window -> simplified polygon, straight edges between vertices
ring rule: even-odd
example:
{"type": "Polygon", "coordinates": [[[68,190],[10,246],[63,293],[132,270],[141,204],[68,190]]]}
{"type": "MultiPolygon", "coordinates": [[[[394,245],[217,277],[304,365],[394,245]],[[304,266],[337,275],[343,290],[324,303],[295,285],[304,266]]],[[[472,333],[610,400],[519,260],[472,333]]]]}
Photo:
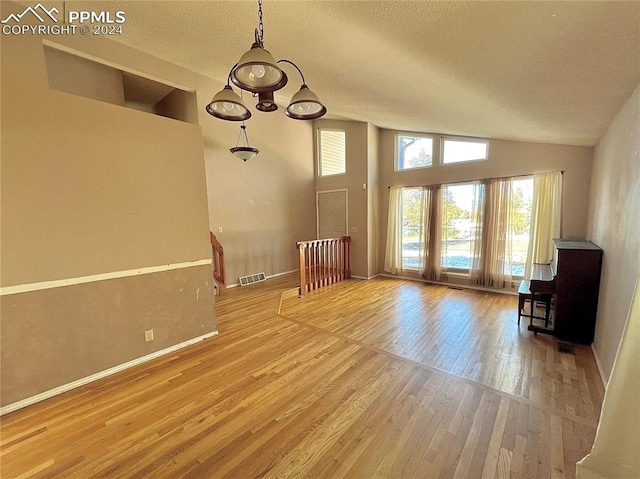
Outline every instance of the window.
{"type": "Polygon", "coordinates": [[[478,206],[475,197],[477,193],[476,187],[481,189],[482,185],[466,184],[458,184],[456,185],[445,185],[442,189],[442,237],[441,266],[450,272],[469,273],[474,252],[477,224],[476,218],[478,206]]]}
{"type": "Polygon", "coordinates": [[[512,193],[510,217],[511,226],[510,231],[511,239],[511,257],[509,263],[510,269],[504,272],[516,277],[524,277],[524,272],[528,249],[532,206],[533,186],[533,178],[527,177],[528,178],[512,179],[512,193]]]}
{"type": "Polygon", "coordinates": [[[342,174],[346,173],[346,135],[344,130],[331,130],[319,129],[319,176],[326,176],[342,174]]]}
{"type": "Polygon", "coordinates": [[[431,137],[411,135],[398,135],[396,137],[396,170],[404,170],[428,167],[432,166],[433,140],[431,137]]]}
{"type": "Polygon", "coordinates": [[[487,160],[488,156],[488,141],[482,140],[472,140],[460,138],[442,138],[442,164],[448,164],[464,162],[487,160]]]}
{"type": "Polygon", "coordinates": [[[421,266],[422,253],[421,255],[420,233],[422,217],[420,212],[423,190],[422,188],[402,188],[402,209],[403,213],[402,230],[402,266],[403,270],[419,270],[421,266]]]}

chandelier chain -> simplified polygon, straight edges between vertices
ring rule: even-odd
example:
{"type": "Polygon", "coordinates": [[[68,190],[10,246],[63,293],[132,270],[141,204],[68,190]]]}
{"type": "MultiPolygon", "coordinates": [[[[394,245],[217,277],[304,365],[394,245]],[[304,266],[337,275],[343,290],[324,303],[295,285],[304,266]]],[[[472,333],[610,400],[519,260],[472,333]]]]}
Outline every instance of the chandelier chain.
{"type": "Polygon", "coordinates": [[[263,42],[264,32],[263,22],[262,1],[263,0],[258,0],[258,5],[259,9],[258,10],[259,24],[258,33],[261,44],[263,42]]]}

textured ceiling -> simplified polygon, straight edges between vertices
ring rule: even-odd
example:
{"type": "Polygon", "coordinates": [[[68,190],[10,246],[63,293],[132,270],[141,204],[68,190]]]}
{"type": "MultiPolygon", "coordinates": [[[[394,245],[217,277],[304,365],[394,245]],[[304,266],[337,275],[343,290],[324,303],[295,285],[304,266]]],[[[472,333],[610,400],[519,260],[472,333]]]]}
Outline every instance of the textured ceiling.
{"type": "MultiPolygon", "coordinates": [[[[330,111],[327,117],[368,121],[383,128],[578,145],[594,145],[640,81],[640,2],[519,2],[291,1],[264,0],[265,47],[278,59],[287,58],[299,64],[310,88],[317,93],[330,111]]],[[[115,40],[223,82],[230,68],[251,45],[257,21],[257,4],[250,1],[175,1],[91,2],[91,9],[126,10],[125,32],[115,40]]],[[[295,71],[284,67],[291,81],[275,98],[283,106],[300,86],[295,71]]]]}

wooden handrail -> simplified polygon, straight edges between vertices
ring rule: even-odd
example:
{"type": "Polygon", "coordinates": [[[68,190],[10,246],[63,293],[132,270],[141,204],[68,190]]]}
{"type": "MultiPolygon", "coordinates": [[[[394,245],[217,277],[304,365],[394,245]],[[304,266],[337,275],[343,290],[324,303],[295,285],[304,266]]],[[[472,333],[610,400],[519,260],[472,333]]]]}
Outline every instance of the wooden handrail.
{"type": "Polygon", "coordinates": [[[210,240],[212,247],[212,254],[213,276],[216,281],[220,287],[220,291],[226,289],[225,280],[224,253],[223,247],[214,234],[210,231],[210,240]]]}
{"type": "Polygon", "coordinates": [[[299,259],[300,281],[299,292],[301,296],[305,293],[327,285],[332,284],[351,277],[350,266],[350,236],[345,236],[338,238],[333,238],[298,242],[296,246],[299,251],[299,259]]]}

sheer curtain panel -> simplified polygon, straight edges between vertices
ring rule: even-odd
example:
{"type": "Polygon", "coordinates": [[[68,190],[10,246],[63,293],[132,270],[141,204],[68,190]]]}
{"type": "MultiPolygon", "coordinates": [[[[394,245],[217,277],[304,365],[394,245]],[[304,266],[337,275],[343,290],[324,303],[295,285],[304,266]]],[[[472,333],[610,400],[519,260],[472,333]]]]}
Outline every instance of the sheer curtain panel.
{"type": "Polygon", "coordinates": [[[485,182],[484,207],[481,240],[477,242],[474,251],[473,267],[471,273],[472,281],[479,285],[501,288],[511,285],[512,228],[511,215],[512,193],[512,179],[493,179],[485,182]]]}
{"type": "Polygon", "coordinates": [[[390,187],[386,245],[384,267],[384,271],[394,274],[402,273],[402,223],[403,219],[402,196],[402,187],[390,187]]]}
{"type": "Polygon", "coordinates": [[[530,277],[533,263],[547,263],[553,258],[553,244],[552,239],[561,237],[561,218],[563,177],[562,172],[555,172],[534,174],[533,195],[531,217],[530,236],[525,273],[525,279],[530,277]]]}

